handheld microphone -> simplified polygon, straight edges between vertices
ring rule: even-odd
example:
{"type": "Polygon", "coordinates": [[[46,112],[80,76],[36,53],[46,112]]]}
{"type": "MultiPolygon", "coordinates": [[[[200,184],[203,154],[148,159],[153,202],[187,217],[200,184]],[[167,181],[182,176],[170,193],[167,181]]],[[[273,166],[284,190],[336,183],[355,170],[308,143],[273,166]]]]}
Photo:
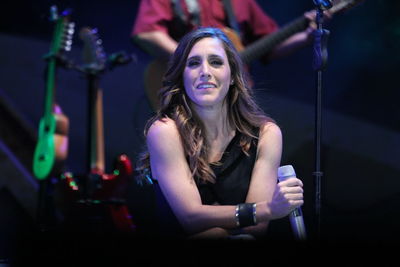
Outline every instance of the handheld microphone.
{"type": "MultiPolygon", "coordinates": [[[[289,217],[292,229],[294,235],[297,240],[305,241],[306,239],[306,231],[301,208],[297,208],[289,214],[289,217]]],[[[279,182],[283,181],[290,177],[295,177],[296,175],[295,171],[292,165],[286,165],[278,168],[278,178],[279,182]]]]}

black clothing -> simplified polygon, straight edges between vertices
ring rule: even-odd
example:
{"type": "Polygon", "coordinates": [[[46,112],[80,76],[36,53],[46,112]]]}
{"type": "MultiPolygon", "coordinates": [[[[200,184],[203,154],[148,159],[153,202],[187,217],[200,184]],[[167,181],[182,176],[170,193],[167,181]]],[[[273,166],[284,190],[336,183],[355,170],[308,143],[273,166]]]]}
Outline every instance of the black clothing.
{"type": "Polygon", "coordinates": [[[251,145],[248,156],[243,152],[240,143],[241,134],[237,132],[235,136],[228,145],[220,161],[220,165],[210,164],[216,176],[216,182],[212,183],[208,182],[204,184],[198,184],[198,188],[200,193],[203,204],[210,205],[217,203],[221,205],[234,205],[245,202],[250,183],[251,176],[256,158],[257,148],[257,140],[251,145]]]}
{"type": "MultiPolygon", "coordinates": [[[[216,174],[216,183],[197,183],[203,204],[211,205],[216,203],[222,205],[234,205],[245,202],[250,183],[252,172],[256,158],[258,139],[254,139],[248,152],[248,156],[243,152],[240,143],[241,135],[238,131],[225,150],[219,164],[211,164],[211,167],[216,174]]],[[[156,210],[157,226],[160,236],[169,237],[184,237],[184,232],[180,224],[172,211],[159,186],[156,180],[154,182],[157,206],[156,210]]],[[[258,136],[258,128],[255,135],[258,136]]]]}

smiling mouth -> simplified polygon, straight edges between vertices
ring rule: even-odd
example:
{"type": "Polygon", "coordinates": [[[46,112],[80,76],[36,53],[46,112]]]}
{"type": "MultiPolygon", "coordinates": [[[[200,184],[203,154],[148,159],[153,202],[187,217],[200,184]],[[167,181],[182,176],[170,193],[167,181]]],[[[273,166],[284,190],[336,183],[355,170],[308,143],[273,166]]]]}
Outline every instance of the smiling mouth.
{"type": "Polygon", "coordinates": [[[200,84],[195,88],[200,89],[205,89],[212,88],[216,88],[216,85],[215,84],[211,84],[207,83],[208,84],[200,84]]]}

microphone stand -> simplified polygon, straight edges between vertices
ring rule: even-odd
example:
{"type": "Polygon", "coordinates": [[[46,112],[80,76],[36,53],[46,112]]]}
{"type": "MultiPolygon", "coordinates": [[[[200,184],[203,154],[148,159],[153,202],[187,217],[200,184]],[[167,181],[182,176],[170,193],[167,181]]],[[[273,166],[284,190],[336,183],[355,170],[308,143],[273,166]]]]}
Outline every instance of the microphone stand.
{"type": "Polygon", "coordinates": [[[317,29],[314,33],[314,50],[313,68],[316,72],[316,94],[315,117],[315,171],[313,172],[315,189],[315,208],[316,230],[316,238],[319,239],[321,232],[321,180],[323,173],[321,170],[321,147],[322,113],[322,71],[325,70],[327,63],[327,40],[330,32],[327,30],[322,28],[323,18],[323,10],[329,9],[332,5],[328,0],[314,0],[314,4],[316,5],[316,17],[317,29]]]}

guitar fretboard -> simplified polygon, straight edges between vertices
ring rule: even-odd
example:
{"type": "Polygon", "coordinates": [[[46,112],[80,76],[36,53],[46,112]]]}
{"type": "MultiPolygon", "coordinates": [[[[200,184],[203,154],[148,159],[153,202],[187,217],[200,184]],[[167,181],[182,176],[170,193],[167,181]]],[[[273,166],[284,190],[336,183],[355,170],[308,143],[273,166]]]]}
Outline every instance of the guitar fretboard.
{"type": "Polygon", "coordinates": [[[256,59],[272,51],[273,48],[278,44],[282,42],[294,34],[298,32],[302,31],[307,28],[309,24],[309,20],[304,17],[299,17],[299,18],[288,24],[284,26],[278,31],[258,40],[252,44],[246,47],[246,49],[241,52],[241,57],[243,61],[247,64],[256,59]]]}

